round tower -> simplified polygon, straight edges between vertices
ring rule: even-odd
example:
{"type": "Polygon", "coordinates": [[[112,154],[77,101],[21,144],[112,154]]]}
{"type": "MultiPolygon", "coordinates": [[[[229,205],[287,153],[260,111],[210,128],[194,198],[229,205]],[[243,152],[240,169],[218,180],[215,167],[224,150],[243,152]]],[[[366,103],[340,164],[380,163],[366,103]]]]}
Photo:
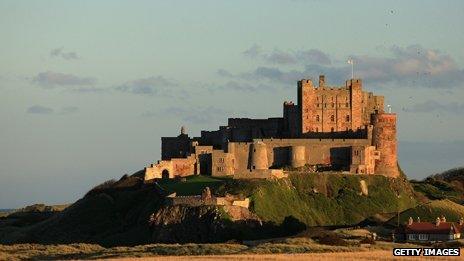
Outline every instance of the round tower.
{"type": "Polygon", "coordinates": [[[291,147],[290,156],[290,161],[291,167],[295,168],[302,167],[306,164],[305,155],[305,147],[303,146],[293,146],[291,147]]]}
{"type": "Polygon", "coordinates": [[[391,177],[399,177],[399,172],[397,162],[397,149],[396,126],[396,121],[397,117],[395,113],[381,113],[377,114],[373,114],[373,129],[372,140],[373,144],[380,153],[380,157],[375,162],[375,173],[391,177]]]}
{"type": "Polygon", "coordinates": [[[268,169],[269,165],[268,166],[267,149],[266,144],[261,141],[257,141],[252,144],[251,163],[251,169],[256,169],[260,170],[261,169],[268,169]]]}

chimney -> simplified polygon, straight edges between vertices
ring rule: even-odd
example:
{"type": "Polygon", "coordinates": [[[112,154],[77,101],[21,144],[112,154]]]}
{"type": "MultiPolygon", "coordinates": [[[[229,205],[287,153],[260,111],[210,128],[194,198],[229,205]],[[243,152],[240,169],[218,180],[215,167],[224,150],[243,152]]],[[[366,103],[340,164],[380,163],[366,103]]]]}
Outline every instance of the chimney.
{"type": "Polygon", "coordinates": [[[324,87],[325,83],[325,75],[320,75],[319,78],[319,87],[324,87]]]}
{"type": "Polygon", "coordinates": [[[417,221],[419,224],[420,220],[420,217],[417,217],[417,221]]]}
{"type": "Polygon", "coordinates": [[[412,225],[413,223],[413,218],[411,217],[409,217],[408,221],[408,225],[412,225]]]}
{"type": "Polygon", "coordinates": [[[459,225],[464,225],[464,219],[462,216],[459,220],[459,225]]]}
{"type": "Polygon", "coordinates": [[[439,226],[441,221],[439,217],[437,217],[436,220],[436,226],[439,226]]]}

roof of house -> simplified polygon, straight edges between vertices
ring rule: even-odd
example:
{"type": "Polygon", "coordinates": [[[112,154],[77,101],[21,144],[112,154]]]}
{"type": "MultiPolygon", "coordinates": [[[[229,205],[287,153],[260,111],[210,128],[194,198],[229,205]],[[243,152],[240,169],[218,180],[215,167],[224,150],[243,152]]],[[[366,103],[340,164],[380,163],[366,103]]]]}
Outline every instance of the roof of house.
{"type": "Polygon", "coordinates": [[[453,234],[460,233],[460,228],[463,227],[452,222],[441,222],[437,225],[436,223],[428,222],[414,222],[411,224],[407,224],[404,228],[404,233],[409,234],[453,234]]]}

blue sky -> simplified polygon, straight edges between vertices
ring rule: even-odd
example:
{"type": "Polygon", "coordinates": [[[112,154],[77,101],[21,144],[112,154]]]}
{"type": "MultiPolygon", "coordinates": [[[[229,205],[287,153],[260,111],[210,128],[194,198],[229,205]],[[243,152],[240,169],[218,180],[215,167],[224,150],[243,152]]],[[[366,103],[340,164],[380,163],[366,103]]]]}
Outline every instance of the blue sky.
{"type": "Polygon", "coordinates": [[[410,177],[419,179],[436,172],[463,165],[464,141],[464,70],[464,29],[464,3],[460,1],[275,1],[175,1],[0,1],[0,208],[13,208],[36,202],[51,204],[75,201],[96,184],[140,169],[160,157],[160,137],[177,135],[181,125],[186,125],[190,135],[198,135],[201,129],[214,129],[226,123],[227,117],[281,117],[283,100],[296,100],[296,81],[303,77],[315,77],[324,72],[329,84],[340,85],[351,75],[346,60],[351,56],[355,61],[355,75],[364,79],[364,88],[386,96],[386,100],[399,115],[399,161],[410,177]]]}

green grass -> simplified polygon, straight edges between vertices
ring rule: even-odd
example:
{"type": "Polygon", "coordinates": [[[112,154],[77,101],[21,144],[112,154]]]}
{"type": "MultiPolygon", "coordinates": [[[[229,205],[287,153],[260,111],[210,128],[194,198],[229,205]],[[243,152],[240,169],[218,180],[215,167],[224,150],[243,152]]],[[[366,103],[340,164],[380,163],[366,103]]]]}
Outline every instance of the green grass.
{"type": "Polygon", "coordinates": [[[317,174],[291,173],[289,178],[274,181],[228,182],[220,190],[244,194],[252,197],[252,209],[258,216],[267,221],[272,221],[278,224],[287,216],[292,216],[309,226],[322,225],[351,225],[356,224],[368,217],[378,213],[388,213],[406,209],[416,206],[413,190],[407,181],[400,179],[390,179],[383,176],[373,175],[367,176],[335,174],[317,174]],[[361,194],[360,180],[366,180],[369,192],[367,196],[361,194]]]}
{"type": "Polygon", "coordinates": [[[412,181],[411,183],[416,191],[421,193],[431,200],[448,199],[457,203],[462,203],[464,200],[464,191],[461,189],[443,180],[427,179],[424,181],[412,181]]]}
{"type": "MultiPolygon", "coordinates": [[[[437,217],[445,216],[448,221],[455,222],[459,221],[460,217],[464,217],[464,206],[449,200],[445,199],[443,200],[434,200],[428,203],[422,204],[404,211],[400,213],[400,224],[405,224],[411,216],[415,221],[418,216],[423,221],[434,222],[437,217]]],[[[395,215],[388,223],[393,225],[397,225],[397,218],[395,215]]]]}
{"type": "Polygon", "coordinates": [[[224,181],[224,179],[216,178],[205,176],[198,175],[196,176],[190,176],[185,179],[187,180],[182,182],[174,179],[162,180],[158,183],[161,187],[169,192],[175,192],[179,195],[183,196],[184,195],[197,195],[201,194],[204,188],[209,187],[213,191],[221,185],[224,181]]]}

